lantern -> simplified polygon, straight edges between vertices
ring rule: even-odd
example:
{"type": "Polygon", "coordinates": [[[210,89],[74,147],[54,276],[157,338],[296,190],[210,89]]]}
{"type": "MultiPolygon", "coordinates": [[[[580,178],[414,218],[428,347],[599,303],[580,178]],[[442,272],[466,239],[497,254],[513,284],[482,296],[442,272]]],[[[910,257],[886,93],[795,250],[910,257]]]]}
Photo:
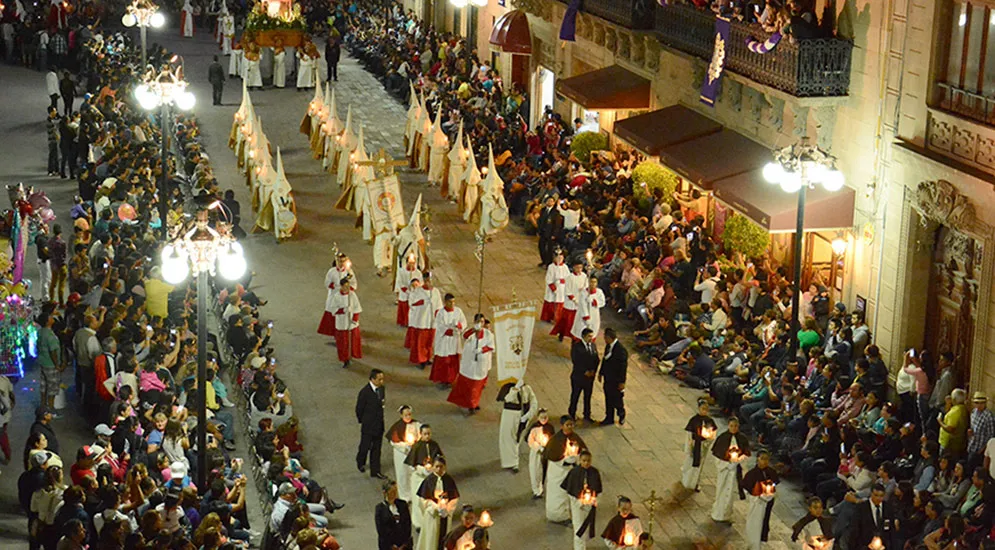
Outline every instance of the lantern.
{"type": "Polygon", "coordinates": [[[565,447],[565,456],[569,457],[572,456],[578,456],[579,452],[578,445],[572,441],[568,441],[565,447]]]}
{"type": "Polygon", "coordinates": [[[739,462],[743,457],[738,447],[730,447],[728,451],[729,461],[734,462],[739,462]]]}
{"type": "Polygon", "coordinates": [[[415,437],[413,433],[408,432],[405,436],[405,443],[410,446],[414,444],[415,442],[415,437]]]}
{"type": "Polygon", "coordinates": [[[884,550],[885,547],[880,537],[875,535],[871,541],[868,546],[868,550],[884,550]]]}
{"type": "Polygon", "coordinates": [[[477,523],[479,527],[487,528],[493,526],[494,524],[488,511],[484,510],[481,514],[477,523]]]}
{"type": "Polygon", "coordinates": [[[634,546],[636,542],[634,533],[627,528],[626,528],[623,536],[622,541],[624,547],[630,547],[634,546]]]}
{"type": "Polygon", "coordinates": [[[761,483],[761,496],[774,496],[776,489],[776,484],[772,481],[765,481],[761,483]]]}
{"type": "Polygon", "coordinates": [[[538,441],[542,447],[545,447],[548,443],[550,438],[549,437],[545,432],[541,432],[538,437],[538,441]]]}
{"type": "Polygon", "coordinates": [[[596,495],[586,485],[580,494],[579,499],[582,505],[591,506],[595,505],[596,499],[596,495]]]}
{"type": "Polygon", "coordinates": [[[712,439],[716,433],[716,429],[710,426],[702,425],[699,434],[701,438],[706,439],[712,439]]]}

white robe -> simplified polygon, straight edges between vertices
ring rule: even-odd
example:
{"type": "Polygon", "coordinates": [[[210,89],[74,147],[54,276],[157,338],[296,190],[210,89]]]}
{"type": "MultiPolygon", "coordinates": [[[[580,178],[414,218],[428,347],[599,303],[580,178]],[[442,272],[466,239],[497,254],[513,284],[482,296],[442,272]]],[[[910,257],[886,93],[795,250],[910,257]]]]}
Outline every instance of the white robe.
{"type": "Polygon", "coordinates": [[[546,516],[548,521],[555,522],[562,522],[570,519],[570,497],[561,485],[575,462],[575,457],[558,461],[548,461],[545,491],[546,495],[546,516]],[[566,460],[572,460],[568,464],[566,460]]]}
{"type": "Polygon", "coordinates": [[[520,410],[510,410],[503,407],[499,428],[499,451],[502,468],[519,468],[520,450],[520,441],[517,436],[520,423],[528,423],[538,410],[538,401],[530,386],[525,385],[520,388],[514,387],[509,390],[503,402],[517,406],[520,410]],[[522,410],[527,403],[530,411],[524,414],[522,410]]]}
{"type": "MultiPolygon", "coordinates": [[[[391,267],[393,263],[393,234],[388,231],[384,231],[377,234],[374,238],[373,254],[374,258],[374,262],[378,270],[383,269],[387,269],[391,267]]],[[[367,212],[364,216],[364,223],[373,216],[367,212]]]]}
{"type": "Polygon", "coordinates": [[[435,315],[434,324],[436,329],[433,346],[435,357],[447,357],[460,354],[462,345],[461,335],[467,324],[466,318],[463,312],[458,306],[454,306],[453,310],[449,311],[444,308],[438,310],[435,315]],[[450,336],[445,333],[449,330],[453,331],[450,336]]]}
{"type": "Polygon", "coordinates": [[[458,200],[458,196],[461,185],[460,185],[463,175],[466,171],[467,167],[467,162],[465,150],[461,143],[453,146],[448,154],[450,162],[448,172],[448,194],[447,198],[452,201],[458,200]]]}
{"type": "Polygon", "coordinates": [[[235,29],[234,17],[230,15],[223,15],[220,20],[220,43],[223,55],[228,55],[232,53],[232,46],[235,29]]]}
{"type": "Polygon", "coordinates": [[[241,76],[241,66],[244,56],[243,50],[240,48],[238,49],[232,49],[229,61],[228,76],[241,76]]]}
{"type": "Polygon", "coordinates": [[[463,352],[460,363],[459,375],[470,380],[480,381],[486,379],[491,368],[495,345],[493,332],[488,329],[482,329],[483,335],[478,337],[476,329],[463,342],[463,352]]]}
{"type": "Polygon", "coordinates": [[[251,88],[254,87],[262,87],[262,80],[260,68],[260,59],[252,60],[247,58],[244,60],[245,66],[245,73],[246,85],[251,88]]]}
{"type": "Polygon", "coordinates": [[[296,85],[297,89],[311,88],[315,86],[314,63],[315,63],[313,59],[307,56],[298,56],[298,69],[296,85]]]}
{"type": "Polygon", "coordinates": [[[527,443],[529,447],[529,476],[533,495],[538,496],[542,496],[544,492],[543,481],[542,454],[545,447],[541,441],[540,438],[543,433],[542,427],[538,424],[528,432],[527,443]]]}
{"type": "Polygon", "coordinates": [[[775,495],[766,495],[756,496],[749,494],[747,495],[748,509],[746,520],[744,537],[750,550],[760,550],[763,546],[762,538],[763,521],[767,504],[775,499],[775,495]]]}
{"type": "Polygon", "coordinates": [[[544,301],[552,303],[563,303],[565,299],[565,289],[567,277],[571,274],[565,263],[557,264],[555,262],[548,265],[545,281],[546,285],[544,301]],[[556,289],[551,289],[549,285],[553,285],[556,289]]]}
{"type": "Polygon", "coordinates": [[[711,513],[711,518],[715,521],[725,522],[732,520],[733,504],[738,497],[738,493],[736,473],[737,463],[717,459],[715,460],[717,473],[715,499],[711,513]]]}
{"type": "MultiPolygon", "coordinates": [[[[438,544],[441,528],[440,522],[442,513],[448,513],[441,510],[435,501],[427,499],[421,499],[422,509],[422,526],[415,543],[415,550],[438,550],[438,544]]],[[[459,502],[457,499],[446,505],[450,509],[459,502]]],[[[449,521],[447,528],[451,526],[449,521]]]]}
{"type": "Polygon", "coordinates": [[[326,272],[325,281],[325,286],[327,290],[325,310],[334,313],[335,309],[331,309],[331,303],[335,295],[339,293],[339,285],[342,278],[349,277],[354,291],[358,290],[355,274],[351,267],[346,270],[340,270],[338,266],[334,266],[326,272]]]}
{"type": "Polygon", "coordinates": [[[361,305],[355,292],[350,291],[348,294],[344,294],[340,291],[336,291],[330,302],[332,312],[335,318],[335,327],[336,331],[347,331],[359,327],[359,321],[354,317],[363,311],[361,305]],[[341,309],[342,313],[338,313],[341,309]]]}
{"type": "Polygon", "coordinates": [[[184,4],[181,11],[181,29],[182,37],[193,37],[194,33],[193,20],[193,8],[189,1],[187,0],[184,4]]]}
{"type": "Polygon", "coordinates": [[[581,504],[580,500],[572,496],[568,496],[570,509],[570,516],[572,525],[571,530],[571,534],[573,542],[573,550],[583,550],[586,548],[587,532],[582,533],[583,537],[578,537],[577,533],[580,529],[588,515],[592,506],[581,504]]]}
{"type": "Polygon", "coordinates": [[[596,339],[600,329],[600,310],[605,306],[605,297],[602,290],[599,288],[592,293],[586,289],[581,291],[577,301],[578,307],[571,331],[571,335],[577,339],[581,339],[582,332],[586,327],[592,330],[596,339]]]}
{"type": "Polygon", "coordinates": [[[286,59],[287,55],[286,50],[278,53],[274,53],[273,64],[273,85],[278,88],[284,88],[286,85],[286,59]]]}
{"type": "Polygon", "coordinates": [[[824,533],[819,522],[816,520],[810,522],[803,527],[800,532],[798,537],[802,550],[832,550],[834,546],[835,541],[831,539],[827,540],[823,539],[825,546],[821,546],[817,548],[809,543],[817,537],[831,537],[832,533],[824,533]]]}
{"type": "Polygon", "coordinates": [[[417,277],[420,279],[420,272],[416,269],[399,269],[396,273],[394,287],[394,291],[397,296],[398,301],[404,302],[408,301],[408,290],[411,280],[417,277]]]}
{"type": "Polygon", "coordinates": [[[414,467],[408,467],[410,483],[411,505],[411,514],[413,527],[418,529],[422,528],[424,512],[423,514],[422,499],[416,494],[422,483],[432,473],[422,465],[418,465],[414,467]]]}
{"type": "MultiPolygon", "coordinates": [[[[394,468],[399,497],[407,502],[411,502],[412,491],[411,482],[411,476],[412,468],[405,464],[404,462],[412,447],[404,441],[398,442],[390,441],[393,451],[393,456],[394,468]]],[[[409,435],[415,440],[417,440],[421,424],[414,420],[406,425],[405,436],[406,441],[409,435]]]]}
{"type": "Polygon", "coordinates": [[[431,329],[434,321],[433,296],[431,291],[439,292],[435,288],[427,290],[423,287],[411,288],[408,294],[409,307],[408,314],[408,327],[418,329],[431,329]]]}
{"type": "Polygon", "coordinates": [[[564,309],[571,310],[579,310],[578,302],[581,293],[588,288],[588,282],[589,278],[585,273],[575,274],[571,272],[566,278],[565,289],[564,309]]]}
{"type": "Polygon", "coordinates": [[[694,462],[693,455],[693,440],[692,435],[688,433],[684,449],[686,457],[681,469],[682,475],[681,483],[687,490],[695,490],[698,486],[700,478],[701,470],[706,458],[709,454],[714,438],[710,439],[706,439],[702,441],[700,452],[701,459],[697,467],[693,466],[694,462]]]}

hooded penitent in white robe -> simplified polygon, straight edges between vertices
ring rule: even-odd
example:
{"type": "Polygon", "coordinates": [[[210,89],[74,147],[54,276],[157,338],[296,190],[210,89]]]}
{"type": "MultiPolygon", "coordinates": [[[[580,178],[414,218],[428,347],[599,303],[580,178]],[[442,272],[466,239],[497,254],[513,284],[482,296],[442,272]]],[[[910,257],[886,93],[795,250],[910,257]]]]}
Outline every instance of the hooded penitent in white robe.
{"type": "Polygon", "coordinates": [[[464,146],[463,124],[461,120],[455,142],[448,152],[448,156],[449,162],[445,177],[444,187],[446,199],[457,201],[461,190],[461,183],[462,177],[466,170],[468,161],[467,158],[469,154],[464,146]]]}
{"type": "Polygon", "coordinates": [[[489,145],[488,173],[480,185],[481,216],[478,232],[482,235],[492,235],[506,227],[509,221],[509,213],[504,194],[504,182],[500,177],[496,168],[492,149],[489,145]]]}
{"type": "Polygon", "coordinates": [[[445,160],[449,147],[448,139],[441,127],[442,123],[442,107],[440,102],[436,117],[431,127],[429,134],[429,138],[430,158],[428,172],[428,182],[431,184],[442,184],[443,178],[445,171],[445,160]]]}
{"type": "Polygon", "coordinates": [[[298,70],[296,84],[297,90],[314,87],[316,85],[315,78],[315,63],[314,59],[307,55],[302,47],[297,51],[298,59],[298,70]]]}
{"type": "Polygon", "coordinates": [[[501,401],[502,411],[499,427],[499,454],[502,468],[518,470],[520,455],[520,433],[524,435],[524,429],[537,413],[538,409],[538,401],[531,387],[520,381],[506,391],[501,401]]]}
{"type": "Polygon", "coordinates": [[[184,4],[181,10],[181,36],[186,38],[194,36],[194,32],[193,7],[190,0],[185,0],[184,4]]]}
{"type": "Polygon", "coordinates": [[[462,190],[461,211],[464,221],[470,221],[473,214],[478,208],[480,200],[480,184],[482,178],[474,156],[471,151],[468,157],[468,162],[467,169],[463,177],[462,190]]]}
{"type": "Polygon", "coordinates": [[[336,147],[336,161],[334,165],[334,169],[336,174],[336,180],[339,186],[344,185],[351,166],[351,160],[350,156],[355,149],[358,143],[357,137],[353,130],[352,115],[352,110],[350,105],[347,112],[347,117],[345,126],[336,147]]]}
{"type": "Polygon", "coordinates": [[[281,51],[274,51],[273,64],[273,85],[278,88],[284,88],[286,85],[286,61],[287,53],[285,49],[281,51]]]}
{"type": "Polygon", "coordinates": [[[407,112],[405,131],[405,142],[406,154],[409,158],[414,159],[416,149],[415,145],[417,140],[419,125],[423,108],[422,100],[420,95],[415,93],[413,85],[409,82],[411,93],[409,99],[410,106],[407,112]]]}
{"type": "Polygon", "coordinates": [[[324,124],[324,140],[322,164],[323,168],[330,172],[334,172],[334,166],[335,156],[339,141],[339,137],[344,129],[344,125],[341,120],[337,115],[337,109],[335,92],[333,88],[330,92],[331,99],[328,105],[329,110],[328,115],[324,124]]]}
{"type": "Polygon", "coordinates": [[[242,48],[239,46],[231,49],[229,62],[228,75],[232,77],[239,76],[242,74],[241,67],[244,57],[244,53],[242,48]]]}
{"type": "Polygon", "coordinates": [[[432,125],[433,123],[431,114],[426,106],[423,111],[419,121],[419,134],[420,136],[417,163],[417,169],[427,173],[429,169],[432,133],[432,125]]]}

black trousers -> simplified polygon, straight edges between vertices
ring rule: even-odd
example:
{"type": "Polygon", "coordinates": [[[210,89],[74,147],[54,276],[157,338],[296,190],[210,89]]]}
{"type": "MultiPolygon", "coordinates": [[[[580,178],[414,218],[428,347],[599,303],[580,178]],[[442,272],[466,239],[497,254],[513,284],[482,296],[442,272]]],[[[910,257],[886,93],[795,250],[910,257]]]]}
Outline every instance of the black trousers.
{"type": "Polygon", "coordinates": [[[74,178],[76,177],[76,162],[75,149],[68,150],[62,150],[62,153],[59,172],[61,176],[66,176],[66,170],[68,167],[69,177],[74,178]]]}
{"type": "Polygon", "coordinates": [[[59,173],[59,144],[56,142],[49,142],[48,146],[49,150],[48,155],[48,173],[59,173]]]}
{"type": "Polygon", "coordinates": [[[603,387],[606,406],[606,420],[614,420],[616,413],[620,419],[625,419],[624,396],[624,392],[618,389],[619,381],[611,381],[605,378],[603,387]]]}
{"type": "Polygon", "coordinates": [[[383,433],[377,434],[362,432],[358,453],[356,458],[357,466],[361,467],[366,465],[368,455],[369,461],[370,474],[375,475],[380,473],[381,469],[380,458],[381,460],[381,441],[383,437],[383,433]]]}
{"type": "Polygon", "coordinates": [[[49,99],[50,97],[50,106],[54,109],[58,110],[58,101],[60,97],[59,94],[50,94],[49,99]]]}
{"type": "Polygon", "coordinates": [[[331,62],[327,62],[328,69],[328,73],[329,77],[335,81],[339,80],[337,79],[337,62],[333,63],[331,62]]]}
{"type": "Polygon", "coordinates": [[[223,83],[212,84],[213,105],[221,105],[223,92],[223,83]]]}
{"type": "Polygon", "coordinates": [[[583,394],[583,402],[584,418],[589,418],[591,415],[591,396],[593,388],[593,378],[587,378],[580,380],[571,378],[571,391],[568,414],[571,418],[576,416],[579,397],[583,394]]]}
{"type": "Polygon", "coordinates": [[[538,243],[539,253],[543,264],[548,265],[552,263],[553,257],[554,243],[552,239],[553,238],[540,236],[538,243]]]}

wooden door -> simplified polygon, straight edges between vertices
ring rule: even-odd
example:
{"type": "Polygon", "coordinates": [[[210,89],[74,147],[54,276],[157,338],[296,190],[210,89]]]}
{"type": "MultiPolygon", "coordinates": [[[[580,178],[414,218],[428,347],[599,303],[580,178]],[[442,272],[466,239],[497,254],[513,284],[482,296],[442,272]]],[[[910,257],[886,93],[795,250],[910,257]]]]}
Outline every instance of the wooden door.
{"type": "Polygon", "coordinates": [[[927,299],[925,335],[923,344],[932,354],[935,361],[939,353],[948,351],[954,353],[954,363],[960,381],[966,386],[970,379],[970,368],[975,322],[978,284],[975,266],[980,264],[981,249],[971,237],[952,230],[943,225],[933,232],[932,255],[927,299]]]}

